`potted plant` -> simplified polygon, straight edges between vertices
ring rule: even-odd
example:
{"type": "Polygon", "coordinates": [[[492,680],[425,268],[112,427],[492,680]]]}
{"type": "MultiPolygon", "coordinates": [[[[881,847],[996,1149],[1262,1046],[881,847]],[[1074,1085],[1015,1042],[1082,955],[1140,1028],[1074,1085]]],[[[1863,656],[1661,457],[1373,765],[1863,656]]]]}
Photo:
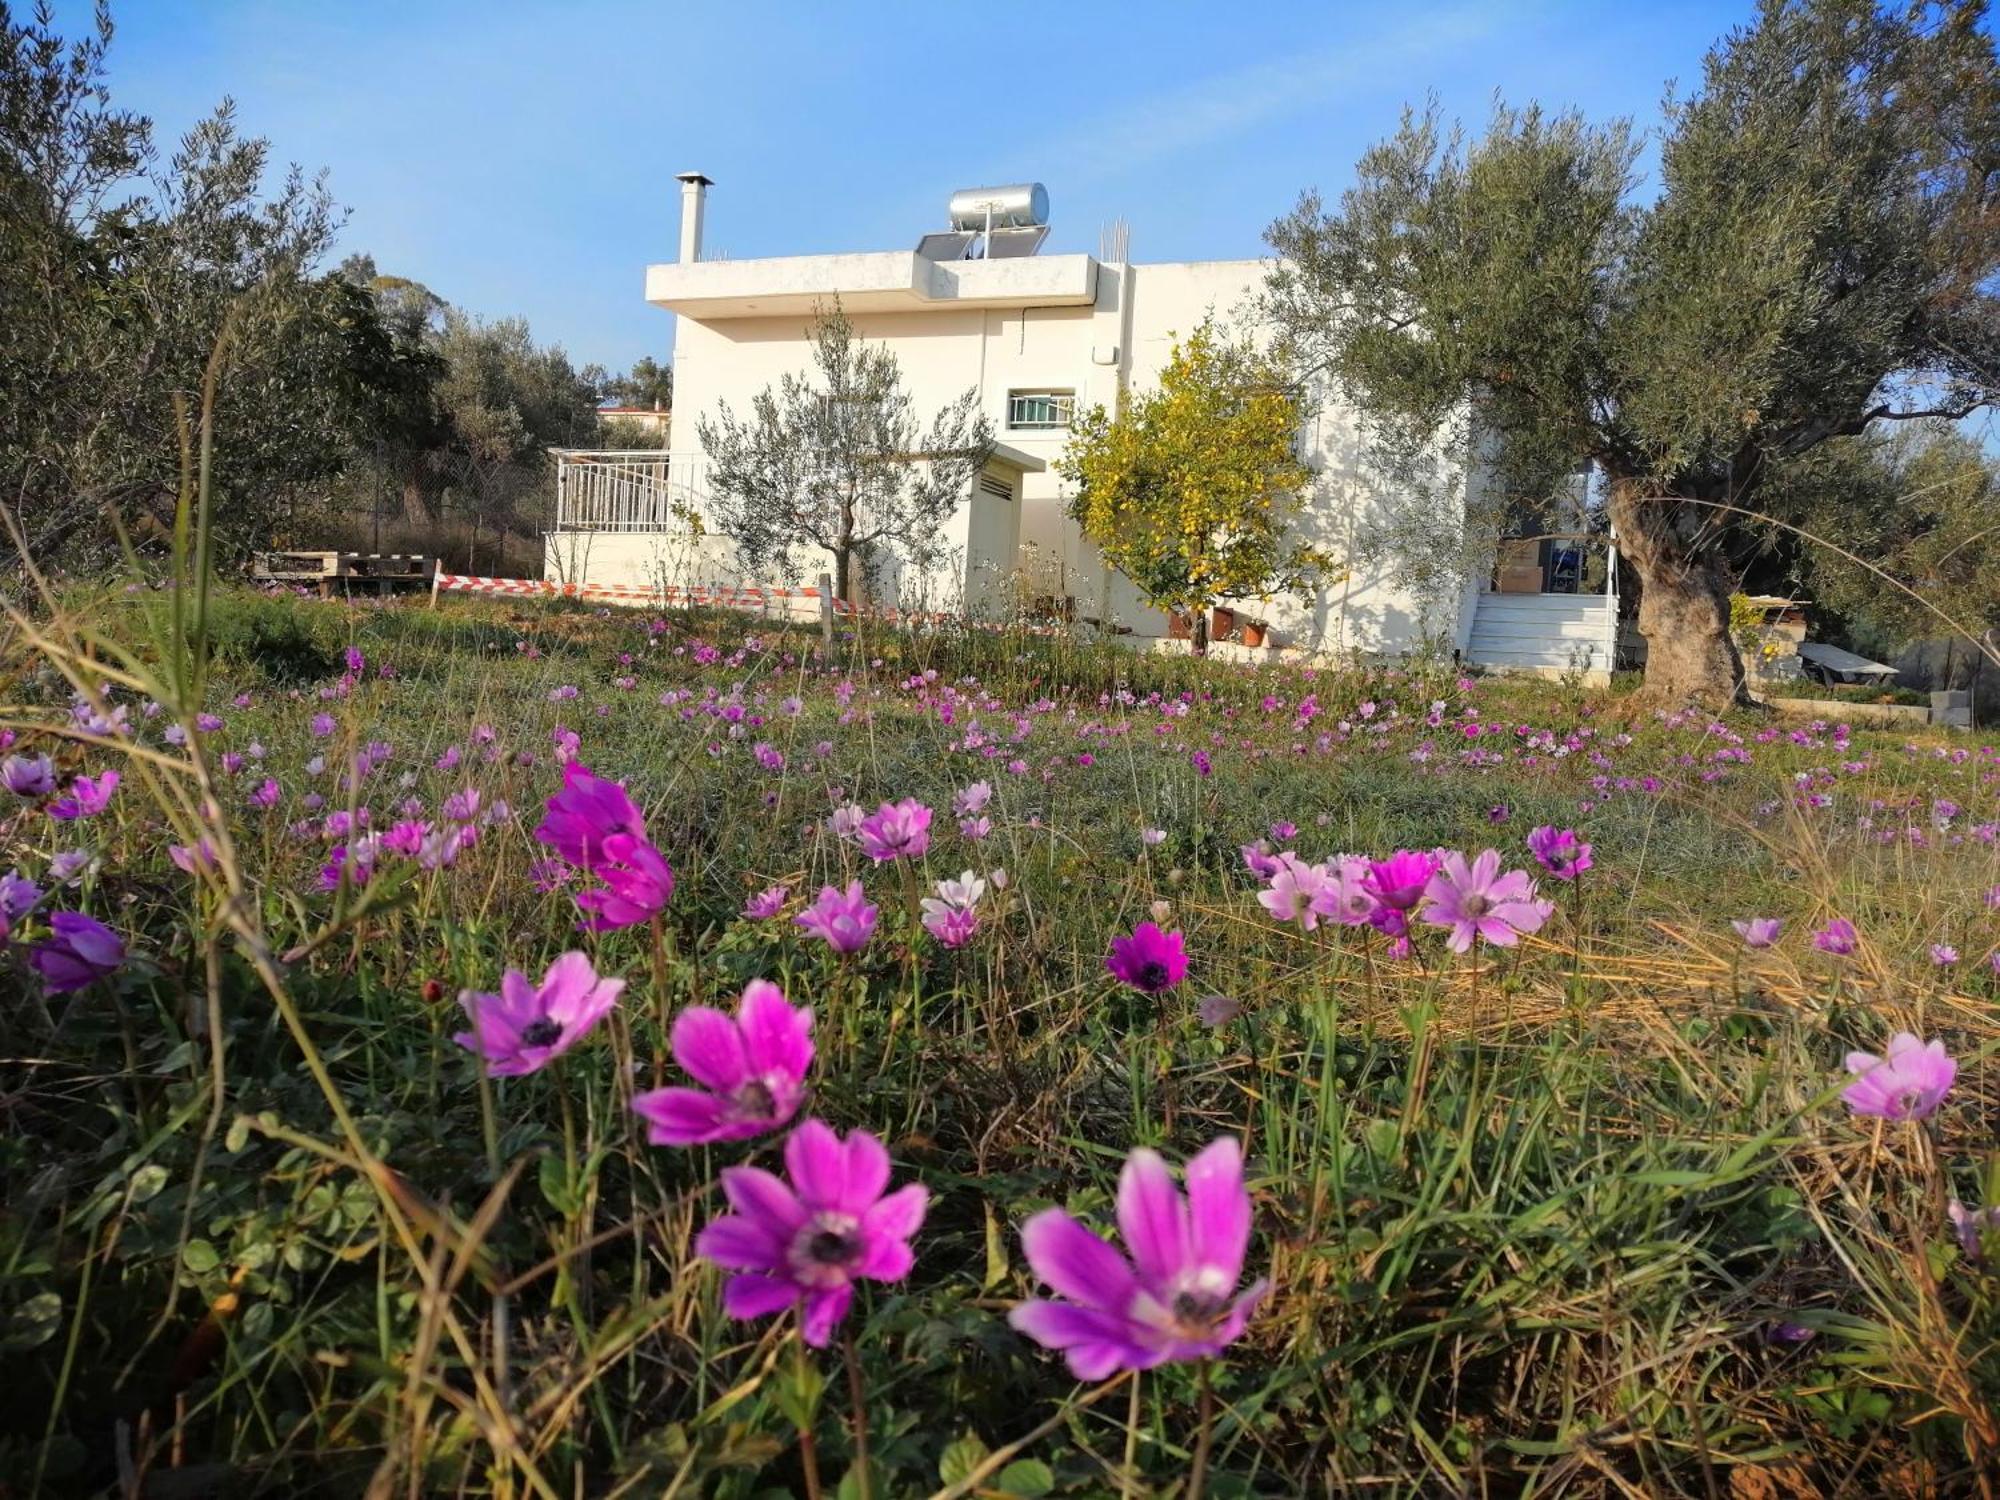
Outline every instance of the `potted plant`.
{"type": "Polygon", "coordinates": [[[1262,647],[1266,642],[1268,628],[1265,621],[1246,619],[1241,622],[1241,642],[1245,647],[1254,648],[1262,647]]]}

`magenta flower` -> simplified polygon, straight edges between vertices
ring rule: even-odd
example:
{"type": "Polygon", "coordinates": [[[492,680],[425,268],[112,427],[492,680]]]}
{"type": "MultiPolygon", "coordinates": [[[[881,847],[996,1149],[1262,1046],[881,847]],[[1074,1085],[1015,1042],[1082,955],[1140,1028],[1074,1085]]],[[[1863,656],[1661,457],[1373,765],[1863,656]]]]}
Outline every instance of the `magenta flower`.
{"type": "Polygon", "coordinates": [[[1251,874],[1261,880],[1268,880],[1281,869],[1280,859],[1272,853],[1266,840],[1260,839],[1252,843],[1241,846],[1239,851],[1246,867],[1251,874]]]}
{"type": "Polygon", "coordinates": [[[1022,1228],[1023,1249],[1038,1278],[1063,1300],[1037,1299],[1022,1303],[1009,1314],[1010,1325],[1046,1348],[1062,1351],[1075,1378],[1098,1381],[1116,1371],[1214,1357],[1238,1337],[1269,1285],[1262,1279],[1238,1294],[1252,1223],[1252,1204],[1243,1180],[1240,1147],[1234,1138],[1223,1136],[1188,1162],[1184,1198],[1162,1158],[1146,1148],[1132,1151],[1121,1173],[1116,1218],[1131,1261],[1059,1207],[1032,1216],[1022,1228]]]}
{"type": "Polygon", "coordinates": [[[81,990],[96,980],[114,975],[125,961],[126,951],[122,940],[107,927],[81,912],[57,911],[50,916],[51,935],[30,949],[29,964],[41,975],[46,991],[53,995],[81,990]]]}
{"type": "Polygon", "coordinates": [[[676,1062],[704,1088],[667,1087],[636,1095],[632,1109],[649,1122],[648,1138],[653,1144],[682,1146],[750,1138],[790,1121],[804,1097],[804,1080],[814,1055],[811,1008],[791,1006],[776,985],[759,978],[745,987],[733,1019],[708,1006],[685,1008],[674,1020],[672,1042],[676,1062]]]}
{"type": "Polygon", "coordinates": [[[473,1030],[454,1035],[455,1043],[486,1058],[488,1072],[496,1076],[518,1076],[534,1073],[579,1042],[613,1008],[626,981],[599,977],[586,954],[572,950],[556,958],[537,987],[516,969],[505,970],[499,994],[465,991],[460,996],[473,1030]]]}
{"type": "Polygon", "coordinates": [[[65,821],[98,815],[106,809],[121,780],[117,771],[107,771],[98,777],[76,776],[67,793],[49,802],[46,810],[52,818],[65,821]]]}
{"type": "Polygon", "coordinates": [[[1437,857],[1432,853],[1398,850],[1387,861],[1369,861],[1367,872],[1360,880],[1361,888],[1384,907],[1405,913],[1417,905],[1438,865],[1437,857]]]}
{"type": "Polygon", "coordinates": [[[622,835],[642,839],[645,833],[641,815],[621,784],[598,777],[587,767],[573,760],[564,765],[562,790],[548,799],[546,816],[534,833],[537,840],[551,847],[567,863],[593,872],[605,856],[606,841],[622,835]]]}
{"type": "Polygon", "coordinates": [[[850,1308],[855,1280],[899,1281],[915,1264],[908,1240],[920,1228],[929,1202],[926,1188],[913,1183],[885,1196],[891,1168],[888,1152],[875,1137],[857,1129],[844,1140],[822,1121],[808,1118],[786,1140],[784,1155],[789,1182],[752,1166],[724,1168],[720,1182],[734,1212],[710,1222],[696,1238],[697,1254],[734,1273],[724,1285],[723,1307],[731,1317],[746,1321],[800,1306],[802,1338],[811,1347],[824,1347],[850,1308]]]}
{"type": "Polygon", "coordinates": [[[1926,1119],[1934,1112],[1956,1078],[1957,1064],[1946,1052],[1941,1039],[1927,1043],[1906,1031],[1891,1036],[1885,1057],[1858,1051],[1847,1054],[1844,1066],[1856,1078],[1841,1094],[1854,1114],[1896,1121],[1926,1119]]]}
{"type": "Polygon", "coordinates": [[[1783,922],[1779,919],[1764,917],[1734,920],[1732,925],[1742,939],[1746,948],[1754,950],[1768,949],[1774,945],[1783,929],[1783,922]]]}
{"type": "Polygon", "coordinates": [[[616,930],[650,920],[662,912],[674,889],[674,875],[665,857],[641,836],[619,833],[604,840],[598,849],[598,861],[590,870],[603,884],[576,895],[577,906],[596,914],[581,925],[588,930],[603,931],[616,930]]]}
{"type": "Polygon", "coordinates": [[[777,915],[786,903],[789,893],[787,887],[781,884],[768,887],[747,899],[742,910],[744,917],[754,920],[762,920],[777,915]]]}
{"type": "Polygon", "coordinates": [[[1479,938],[1500,947],[1513,946],[1521,934],[1537,932],[1553,912],[1553,904],[1537,898],[1535,883],[1524,871],[1500,872],[1501,855],[1494,849],[1483,850],[1470,864],[1459,852],[1446,852],[1426,888],[1426,905],[1421,915],[1427,924],[1451,929],[1446,944],[1453,952],[1467,953],[1479,938]]]}
{"type": "Polygon", "coordinates": [[[1584,841],[1572,830],[1543,825],[1532,830],[1527,837],[1527,846],[1543,869],[1557,880],[1568,882],[1593,867],[1592,846],[1584,841]]]}
{"type": "Polygon", "coordinates": [[[1167,932],[1151,921],[1139,925],[1129,937],[1114,938],[1105,966],[1118,981],[1146,994],[1157,994],[1178,985],[1185,976],[1188,965],[1185,954],[1183,936],[1178,930],[1167,932]]]}
{"type": "Polygon", "coordinates": [[[855,829],[855,836],[864,854],[875,862],[920,857],[928,847],[932,810],[914,799],[906,798],[894,803],[883,802],[876,813],[862,820],[855,829]]]}
{"type": "Polygon", "coordinates": [[[1850,921],[1844,918],[1834,918],[1823,928],[1813,934],[1813,943],[1815,948],[1836,956],[1847,956],[1855,952],[1859,942],[1858,932],[1850,921]]]}
{"type": "Polygon", "coordinates": [[[1947,967],[1958,963],[1961,955],[1956,947],[1946,944],[1933,944],[1928,951],[1933,965],[1940,967],[1947,967]]]}
{"type": "Polygon", "coordinates": [[[961,948],[976,935],[980,921],[975,910],[927,897],[921,900],[922,913],[920,920],[925,929],[946,949],[961,948]]]}
{"type": "Polygon", "coordinates": [[[793,919],[797,925],[822,939],[836,952],[843,954],[857,953],[866,946],[873,935],[880,909],[867,901],[861,881],[848,882],[845,892],[831,885],[823,887],[814,903],[793,919]]]}

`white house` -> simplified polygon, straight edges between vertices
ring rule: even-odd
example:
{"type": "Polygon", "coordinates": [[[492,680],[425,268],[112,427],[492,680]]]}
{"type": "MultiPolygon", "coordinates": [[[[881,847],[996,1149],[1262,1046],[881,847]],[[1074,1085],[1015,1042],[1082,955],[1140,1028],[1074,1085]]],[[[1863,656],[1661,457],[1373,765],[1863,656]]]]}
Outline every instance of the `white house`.
{"type": "MultiPolygon", "coordinates": [[[[961,559],[950,578],[897,578],[885,603],[993,611],[1004,589],[1081,618],[1107,619],[1141,637],[1165,637],[1169,623],[1123,577],[1104,567],[1067,515],[1055,466],[1073,413],[1153,384],[1173,345],[1208,315],[1248,316],[1270,267],[1265,260],[1132,264],[1114,235],[1098,255],[1036,253],[1047,230],[1047,197],[1039,183],[954,196],[947,231],[922,235],[913,249],[736,260],[701,259],[708,178],[684,173],[679,259],[646,269],[646,300],[675,314],[675,446],[670,453],[562,455],[557,528],[547,536],[547,575],[571,582],[721,586],[790,581],[745,579],[726,538],[698,534],[706,502],[698,422],[725,401],[742,414],[760,390],[811,365],[807,331],[816,309],[837,300],[861,336],[890,346],[923,417],[973,387],[999,439],[991,464],[960,508],[947,540],[961,559]]],[[[1572,591],[1580,585],[1541,548],[1545,566],[1532,587],[1517,545],[1510,569],[1467,580],[1461,596],[1421,619],[1422,605],[1380,569],[1350,567],[1303,602],[1284,597],[1242,608],[1268,621],[1276,644],[1315,653],[1401,653],[1428,631],[1473,659],[1533,669],[1609,669],[1616,600],[1572,591]]],[[[1331,399],[1308,414],[1300,453],[1317,478],[1299,523],[1327,554],[1352,559],[1357,538],[1398,502],[1363,479],[1352,415],[1331,399]]]]}

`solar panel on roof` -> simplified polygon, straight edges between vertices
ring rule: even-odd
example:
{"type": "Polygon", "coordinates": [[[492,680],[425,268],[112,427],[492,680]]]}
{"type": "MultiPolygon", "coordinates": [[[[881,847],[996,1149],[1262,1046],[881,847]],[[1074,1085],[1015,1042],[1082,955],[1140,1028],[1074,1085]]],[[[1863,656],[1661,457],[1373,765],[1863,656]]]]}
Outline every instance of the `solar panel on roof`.
{"type": "Polygon", "coordinates": [[[1048,233],[1048,225],[1035,225],[1024,228],[994,228],[987,237],[985,257],[989,259],[1026,257],[1034,254],[1048,233]]]}
{"type": "Polygon", "coordinates": [[[953,231],[927,234],[921,238],[915,252],[931,260],[944,261],[963,259],[968,248],[977,237],[974,233],[953,231]]]}

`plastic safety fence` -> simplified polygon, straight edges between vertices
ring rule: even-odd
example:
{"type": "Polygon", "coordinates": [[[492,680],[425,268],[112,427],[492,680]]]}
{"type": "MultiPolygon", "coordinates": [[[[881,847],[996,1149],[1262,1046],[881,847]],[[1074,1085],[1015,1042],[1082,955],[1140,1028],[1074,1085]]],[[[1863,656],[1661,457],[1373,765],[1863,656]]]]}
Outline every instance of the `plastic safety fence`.
{"type": "MultiPolygon", "coordinates": [[[[822,596],[820,589],[767,587],[721,588],[593,584],[438,573],[433,578],[433,598],[443,591],[515,597],[564,598],[631,607],[706,606],[789,613],[795,603],[807,603],[816,611],[822,596]]],[[[835,597],[831,602],[835,615],[854,614],[854,605],[835,597]]]]}

